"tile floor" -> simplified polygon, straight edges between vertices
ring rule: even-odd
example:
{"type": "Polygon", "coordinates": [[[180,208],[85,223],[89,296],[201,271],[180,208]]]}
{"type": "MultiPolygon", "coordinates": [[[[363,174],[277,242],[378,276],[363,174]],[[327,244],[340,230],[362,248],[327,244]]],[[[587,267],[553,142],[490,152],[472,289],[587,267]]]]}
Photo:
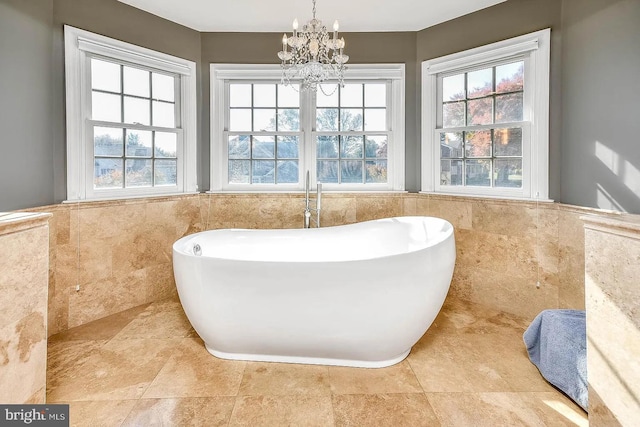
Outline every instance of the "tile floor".
{"type": "Polygon", "coordinates": [[[391,368],[371,369],[218,360],[209,354],[187,320],[178,301],[168,300],[139,307],[81,326],[51,337],[49,343],[47,402],[70,403],[71,424],[79,426],[356,426],[587,426],[587,416],[581,409],[542,379],[537,370],[529,361],[521,337],[529,321],[483,307],[449,299],[431,328],[414,347],[408,358],[391,368]]]}

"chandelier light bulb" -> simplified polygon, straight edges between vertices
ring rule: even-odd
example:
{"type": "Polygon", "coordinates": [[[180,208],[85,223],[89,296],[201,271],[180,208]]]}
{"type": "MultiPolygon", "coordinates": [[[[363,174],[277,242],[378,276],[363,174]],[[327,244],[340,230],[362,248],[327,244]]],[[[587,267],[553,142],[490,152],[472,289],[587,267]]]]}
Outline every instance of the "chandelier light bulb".
{"type": "Polygon", "coordinates": [[[339,29],[339,24],[338,20],[335,20],[333,25],[333,29],[336,33],[339,29]]]}
{"type": "Polygon", "coordinates": [[[292,25],[293,25],[293,29],[296,30],[298,29],[298,24],[299,26],[297,18],[295,18],[292,25]]]}

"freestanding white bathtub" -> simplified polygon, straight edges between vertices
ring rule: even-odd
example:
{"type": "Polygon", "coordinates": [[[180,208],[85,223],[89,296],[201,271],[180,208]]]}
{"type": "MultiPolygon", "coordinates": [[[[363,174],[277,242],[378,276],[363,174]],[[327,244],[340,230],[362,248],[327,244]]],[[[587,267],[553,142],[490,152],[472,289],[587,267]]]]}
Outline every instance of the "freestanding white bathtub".
{"type": "Polygon", "coordinates": [[[397,217],[347,225],[315,229],[247,230],[230,229],[206,231],[181,238],[173,246],[174,269],[179,297],[188,318],[210,353],[224,359],[334,365],[376,368],[396,364],[408,355],[411,348],[430,326],[441,308],[449,289],[455,262],[455,245],[452,225],[443,219],[428,217],[397,217]]]}

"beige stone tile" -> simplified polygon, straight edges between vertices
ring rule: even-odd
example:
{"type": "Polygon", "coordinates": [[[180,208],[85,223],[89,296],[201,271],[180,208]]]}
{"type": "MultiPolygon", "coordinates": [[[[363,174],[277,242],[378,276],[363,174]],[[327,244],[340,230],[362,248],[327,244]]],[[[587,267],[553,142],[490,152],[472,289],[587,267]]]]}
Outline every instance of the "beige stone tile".
{"type": "Polygon", "coordinates": [[[559,307],[575,309],[585,309],[585,256],[584,248],[578,250],[572,246],[562,245],[559,248],[559,266],[558,271],[559,293],[559,307]]]}
{"type": "Polygon", "coordinates": [[[538,426],[542,427],[546,426],[542,418],[519,397],[520,393],[427,393],[427,397],[436,415],[442,426],[458,427],[463,426],[486,427],[505,426],[538,426]]]}
{"type": "Polygon", "coordinates": [[[247,362],[238,395],[296,395],[300,394],[319,395],[330,395],[329,371],[327,366],[277,363],[247,362]]]}
{"type": "Polygon", "coordinates": [[[115,235],[122,234],[135,234],[141,223],[144,223],[146,205],[150,201],[143,199],[135,201],[129,201],[125,203],[121,201],[113,201],[103,202],[96,204],[83,206],[79,210],[79,230],[81,242],[86,243],[92,240],[101,240],[110,238],[115,235]]]}
{"type": "Polygon", "coordinates": [[[293,396],[238,396],[230,419],[229,426],[259,426],[263,427],[298,426],[310,427],[315,426],[334,426],[331,397],[327,395],[297,395],[293,396]]]}
{"type": "Polygon", "coordinates": [[[216,195],[212,197],[210,215],[208,223],[210,229],[227,228],[247,228],[251,229],[260,228],[300,228],[303,220],[304,203],[302,198],[298,196],[291,197],[285,194],[261,194],[259,195],[216,195]]]}
{"type": "Polygon", "coordinates": [[[138,400],[113,400],[91,401],[79,401],[69,402],[70,426],[75,427],[120,426],[138,400]]]}
{"type": "Polygon", "coordinates": [[[83,235],[79,247],[78,283],[83,285],[109,279],[112,277],[113,253],[112,245],[113,238],[96,238],[92,236],[83,235]]]}
{"type": "Polygon", "coordinates": [[[433,216],[445,219],[451,223],[457,229],[472,229],[472,202],[466,201],[440,200],[435,199],[430,201],[429,211],[431,216],[433,216]]]}
{"type": "Polygon", "coordinates": [[[376,219],[394,217],[402,214],[402,197],[393,197],[371,196],[359,195],[356,199],[356,220],[359,222],[376,219]]]}
{"type": "Polygon", "coordinates": [[[527,203],[481,200],[472,201],[473,207],[473,217],[472,221],[474,230],[494,234],[525,237],[535,235],[539,222],[539,216],[538,211],[535,206],[527,203]]]}
{"type": "Polygon", "coordinates": [[[589,384],[589,395],[588,399],[589,403],[589,408],[588,420],[592,426],[622,427],[622,424],[607,406],[591,384],[589,384]]]}
{"type": "Polygon", "coordinates": [[[488,360],[478,357],[475,349],[469,347],[464,344],[467,339],[466,335],[426,334],[413,348],[408,358],[409,363],[425,392],[451,392],[508,391],[512,390],[509,385],[495,368],[495,364],[488,360]]]}
{"type": "Polygon", "coordinates": [[[192,328],[185,314],[179,301],[171,300],[163,300],[165,301],[151,303],[120,331],[113,339],[168,338],[176,338],[187,337],[192,332],[192,328]]]}
{"type": "Polygon", "coordinates": [[[331,386],[331,392],[334,394],[373,394],[396,393],[419,393],[423,391],[408,363],[406,360],[387,368],[372,369],[341,367],[329,366],[329,379],[331,386]]]}
{"type": "MultiPolygon", "coordinates": [[[[63,366],[58,370],[62,373],[53,377],[48,392],[48,400],[61,402],[81,400],[123,400],[140,398],[179,344],[180,340],[172,339],[131,339],[127,340],[112,340],[90,352],[86,358],[79,359],[64,359],[60,362],[63,366]]],[[[68,344],[74,341],[58,343],[68,344]]]]}
{"type": "Polygon", "coordinates": [[[115,336],[129,323],[133,320],[141,313],[145,311],[149,304],[143,304],[91,322],[69,329],[57,334],[53,335],[49,338],[49,343],[62,341],[83,340],[109,340],[115,336]]]}
{"type": "Polygon", "coordinates": [[[38,390],[31,395],[24,403],[27,404],[42,404],[46,403],[46,386],[44,386],[38,390]]]}
{"type": "Polygon", "coordinates": [[[178,295],[175,280],[172,262],[159,264],[145,268],[147,280],[146,281],[146,301],[156,301],[166,299],[176,299],[178,295]]]}
{"type": "Polygon", "coordinates": [[[56,395],[52,392],[61,387],[65,387],[66,383],[73,380],[77,367],[94,354],[98,353],[100,348],[108,341],[105,340],[75,340],[71,341],[50,341],[48,345],[47,372],[47,401],[53,403],[59,402],[66,403],[64,400],[57,400],[56,395]]]}
{"type": "MultiPolygon", "coordinates": [[[[153,382],[144,395],[145,398],[203,397],[224,396],[235,396],[238,392],[246,362],[222,360],[215,357],[207,352],[202,341],[194,338],[184,338],[174,353],[158,374],[153,382]]],[[[121,340],[125,343],[130,340],[121,340]]]]}
{"type": "MultiPolygon", "coordinates": [[[[563,394],[556,390],[548,392],[518,393],[519,397],[523,400],[528,407],[534,410],[545,426],[572,427],[588,427],[590,420],[586,412],[563,394]]],[[[594,420],[591,425],[596,426],[612,426],[612,424],[599,424],[594,420]]]]}
{"type": "Polygon", "coordinates": [[[418,194],[416,202],[416,214],[423,216],[434,216],[430,209],[430,196],[423,194],[418,194]]]}
{"type": "MultiPolygon", "coordinates": [[[[69,287],[63,288],[56,290],[50,288],[48,299],[48,309],[47,334],[51,336],[60,332],[68,329],[69,297],[69,287]]],[[[54,284],[53,288],[58,287],[57,279],[54,279],[49,282],[54,284]]]]}
{"type": "Polygon", "coordinates": [[[323,227],[350,224],[356,222],[356,198],[336,195],[328,195],[323,198],[321,213],[321,224],[323,227]]]}
{"type": "Polygon", "coordinates": [[[92,282],[81,286],[80,290],[70,289],[69,304],[69,327],[75,327],[142,304],[146,303],[146,270],[138,270],[128,276],[118,279],[113,278],[92,282]]]}
{"type": "Polygon", "coordinates": [[[429,427],[440,425],[428,401],[423,393],[409,394],[345,395],[333,396],[333,401],[336,426],[346,426],[363,427],[367,426],[378,427],[386,426],[391,427],[409,426],[414,427],[422,426],[429,427]]]}
{"type": "Polygon", "coordinates": [[[200,426],[204,427],[227,426],[235,403],[235,397],[212,397],[208,398],[153,399],[140,399],[121,426],[200,426]]]}
{"type": "Polygon", "coordinates": [[[580,212],[569,209],[564,205],[561,205],[558,214],[559,245],[568,246],[579,251],[584,251],[585,234],[583,222],[580,218],[586,212],[580,212]]]}
{"type": "Polygon", "coordinates": [[[402,212],[402,216],[414,216],[418,215],[417,212],[417,194],[406,194],[401,198],[403,199],[402,212]]]}

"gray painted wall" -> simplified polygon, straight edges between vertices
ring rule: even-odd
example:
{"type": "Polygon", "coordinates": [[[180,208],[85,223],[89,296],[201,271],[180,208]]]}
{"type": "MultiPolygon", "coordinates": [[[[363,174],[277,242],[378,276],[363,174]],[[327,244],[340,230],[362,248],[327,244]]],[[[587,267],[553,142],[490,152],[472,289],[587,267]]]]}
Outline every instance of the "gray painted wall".
{"type": "Polygon", "coordinates": [[[640,0],[565,0],[563,4],[562,95],[562,200],[567,203],[636,213],[640,213],[640,0]]]}
{"type": "Polygon", "coordinates": [[[22,0],[1,0],[0,5],[0,211],[4,211],[49,204],[53,203],[52,125],[52,107],[51,48],[52,40],[51,27],[53,0],[26,1],[22,0]]]}
{"type": "MultiPolygon", "coordinates": [[[[420,63],[425,60],[545,28],[552,28],[550,164],[550,196],[556,200],[577,205],[605,208],[640,213],[640,146],[636,139],[640,133],[637,102],[640,97],[640,82],[637,77],[640,64],[640,0],[509,0],[503,3],[415,33],[345,33],[348,52],[354,63],[403,62],[407,65],[406,110],[407,151],[406,184],[408,191],[420,190],[420,63]]],[[[209,187],[209,62],[237,62],[274,63],[280,33],[200,33],[112,0],[0,0],[0,142],[3,154],[0,158],[0,211],[39,206],[62,201],[66,198],[64,107],[64,82],[62,25],[66,24],[195,61],[198,65],[200,133],[198,143],[200,189],[209,187]]]]}

